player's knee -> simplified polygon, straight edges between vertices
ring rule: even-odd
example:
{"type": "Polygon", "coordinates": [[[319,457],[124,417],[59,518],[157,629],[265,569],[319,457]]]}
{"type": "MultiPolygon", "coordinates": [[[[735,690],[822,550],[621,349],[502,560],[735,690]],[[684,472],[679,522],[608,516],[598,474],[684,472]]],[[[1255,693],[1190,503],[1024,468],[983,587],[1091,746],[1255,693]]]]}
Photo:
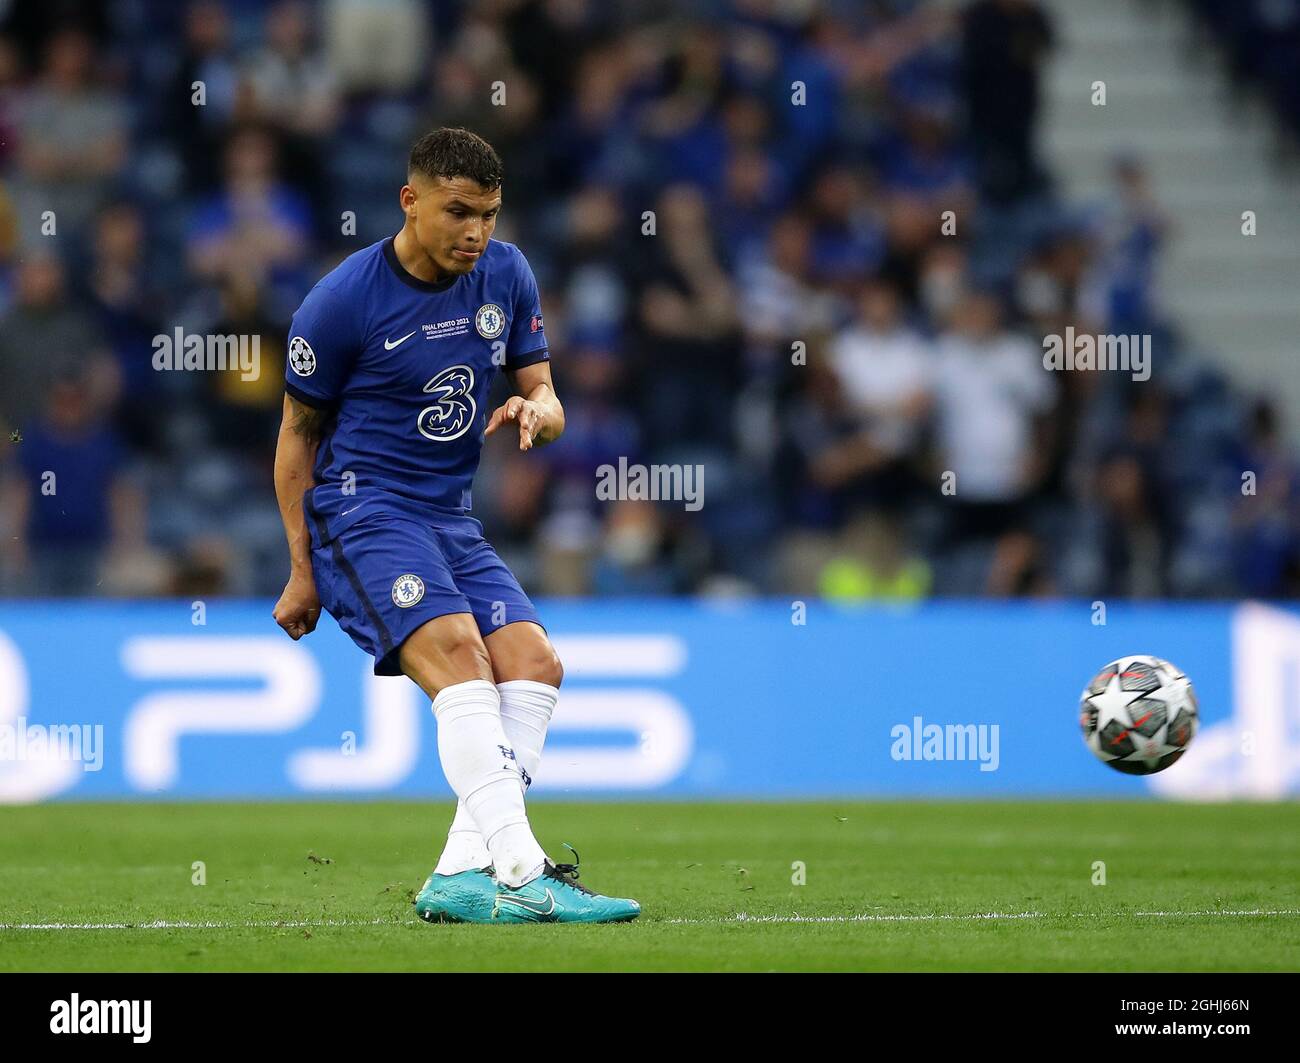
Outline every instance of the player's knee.
{"type": "Polygon", "coordinates": [[[541,638],[534,644],[530,644],[526,650],[514,663],[511,672],[510,678],[531,680],[558,688],[561,684],[564,674],[562,665],[556,651],[547,639],[541,638]]]}
{"type": "Polygon", "coordinates": [[[475,679],[492,679],[492,664],[481,637],[472,622],[466,623],[458,617],[437,619],[419,628],[401,648],[400,658],[402,670],[428,692],[438,690],[450,685],[475,679]]]}
{"type": "Polygon", "coordinates": [[[563,679],[564,671],[557,653],[540,625],[532,623],[515,623],[488,636],[486,643],[492,662],[497,682],[526,680],[559,687],[563,679]]]}
{"type": "Polygon", "coordinates": [[[537,674],[534,680],[557,688],[561,685],[564,674],[562,663],[551,645],[547,639],[544,644],[544,651],[539,655],[535,665],[537,674]]]}
{"type": "Polygon", "coordinates": [[[456,631],[448,635],[441,643],[440,650],[456,674],[464,674],[467,678],[489,678],[493,675],[490,657],[481,638],[474,631],[456,631]]]}

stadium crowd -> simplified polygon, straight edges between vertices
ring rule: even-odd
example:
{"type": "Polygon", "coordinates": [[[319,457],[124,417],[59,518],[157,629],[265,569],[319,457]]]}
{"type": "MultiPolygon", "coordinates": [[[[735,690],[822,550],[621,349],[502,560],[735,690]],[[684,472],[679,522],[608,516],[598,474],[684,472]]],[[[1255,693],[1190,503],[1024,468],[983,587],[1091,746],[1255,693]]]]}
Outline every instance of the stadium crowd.
{"type": "Polygon", "coordinates": [[[568,431],[555,445],[526,454],[489,444],[475,490],[475,513],[525,586],[537,594],[818,594],[847,601],[952,595],[1287,596],[1300,592],[1298,465],[1268,400],[1241,395],[1199,360],[1161,312],[1153,284],[1168,223],[1136,157],[1115,159],[1113,192],[1103,204],[1062,203],[1036,149],[1040,83],[1054,46],[1052,24],[1035,0],[796,2],[792,0],[482,0],[425,5],[399,0],[48,1],[0,8],[0,556],[0,591],[14,595],[278,594],[288,567],[271,481],[288,319],[313,282],[345,256],[400,227],[396,197],[413,137],[436,125],[466,125],[494,143],[506,163],[499,237],[522,246],[538,275],[568,431]],[[1042,337],[1074,331],[1152,336],[1152,377],[1043,368],[1042,337]],[[704,506],[596,499],[596,469],[620,461],[704,466],[704,506]],[[184,334],[257,336],[261,373],[156,371],[154,337],[184,334]],[[1242,470],[1257,474],[1257,491],[1242,494],[1242,470]]]}

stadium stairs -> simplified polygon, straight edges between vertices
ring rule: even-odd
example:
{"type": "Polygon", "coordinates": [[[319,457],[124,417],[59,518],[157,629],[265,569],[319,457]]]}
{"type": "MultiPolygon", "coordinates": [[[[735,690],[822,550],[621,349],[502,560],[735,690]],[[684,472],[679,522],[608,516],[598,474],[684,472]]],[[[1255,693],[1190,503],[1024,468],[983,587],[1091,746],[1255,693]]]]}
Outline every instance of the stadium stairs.
{"type": "Polygon", "coordinates": [[[1174,0],[1044,0],[1057,29],[1058,49],[1046,71],[1041,141],[1044,156],[1071,202],[1098,203],[1111,193],[1110,164],[1119,152],[1133,152],[1144,161],[1155,197],[1171,218],[1174,232],[1162,256],[1156,302],[1189,341],[1247,387],[1270,393],[1279,402],[1291,439],[1300,439],[1300,298],[1300,163],[1279,134],[1277,121],[1261,98],[1232,88],[1215,41],[1205,34],[1186,5],[1174,0]],[[1242,235],[1242,211],[1255,210],[1259,235],[1242,235]],[[1092,84],[1100,80],[1106,83],[1106,106],[1092,104],[1092,84]]]}

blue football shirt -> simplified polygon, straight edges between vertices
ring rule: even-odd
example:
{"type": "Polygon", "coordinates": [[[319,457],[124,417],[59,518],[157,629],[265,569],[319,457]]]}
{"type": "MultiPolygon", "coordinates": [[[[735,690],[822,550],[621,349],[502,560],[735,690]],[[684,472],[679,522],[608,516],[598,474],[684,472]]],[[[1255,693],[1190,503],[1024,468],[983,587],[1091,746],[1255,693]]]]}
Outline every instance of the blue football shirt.
{"type": "Polygon", "coordinates": [[[471,482],[481,455],[491,386],[498,369],[515,370],[549,358],[536,280],[522,252],[512,244],[492,239],[471,272],[437,283],[422,281],[403,269],[390,237],[352,255],[317,283],[293,317],[285,372],[287,393],[306,405],[334,410],[333,422],[319,448],[308,505],[335,535],[377,507],[425,508],[460,513],[471,507],[471,482]]]}

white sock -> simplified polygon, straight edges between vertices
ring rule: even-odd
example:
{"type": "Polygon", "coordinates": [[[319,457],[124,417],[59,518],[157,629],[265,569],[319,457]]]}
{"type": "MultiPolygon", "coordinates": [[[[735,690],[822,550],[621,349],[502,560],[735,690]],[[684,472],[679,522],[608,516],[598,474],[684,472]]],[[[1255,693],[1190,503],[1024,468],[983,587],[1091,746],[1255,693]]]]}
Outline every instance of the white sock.
{"type": "Polygon", "coordinates": [[[492,863],[491,856],[474,820],[463,800],[458,800],[455,813],[443,851],[434,870],[437,875],[453,875],[469,870],[486,868],[492,863]]]}
{"type": "Polygon", "coordinates": [[[525,792],[538,771],[548,726],[558,700],[559,692],[556,687],[530,680],[515,680],[497,684],[501,700],[502,725],[514,749],[524,776],[524,788],[525,792]]]}
{"type": "Polygon", "coordinates": [[[443,688],[433,700],[433,710],[438,723],[438,751],[446,779],[463,802],[486,845],[500,881],[514,888],[539,874],[546,856],[534,837],[527,821],[520,770],[502,725],[499,692],[488,680],[473,680],[443,688]]]}
{"type": "MultiPolygon", "coordinates": [[[[548,725],[559,696],[558,688],[530,680],[514,680],[496,685],[501,699],[500,710],[502,727],[514,751],[523,776],[523,787],[525,794],[538,769],[548,725]]],[[[446,844],[434,872],[440,875],[449,875],[489,866],[491,857],[474,821],[463,801],[458,801],[455,816],[449,830],[446,844]]]]}

